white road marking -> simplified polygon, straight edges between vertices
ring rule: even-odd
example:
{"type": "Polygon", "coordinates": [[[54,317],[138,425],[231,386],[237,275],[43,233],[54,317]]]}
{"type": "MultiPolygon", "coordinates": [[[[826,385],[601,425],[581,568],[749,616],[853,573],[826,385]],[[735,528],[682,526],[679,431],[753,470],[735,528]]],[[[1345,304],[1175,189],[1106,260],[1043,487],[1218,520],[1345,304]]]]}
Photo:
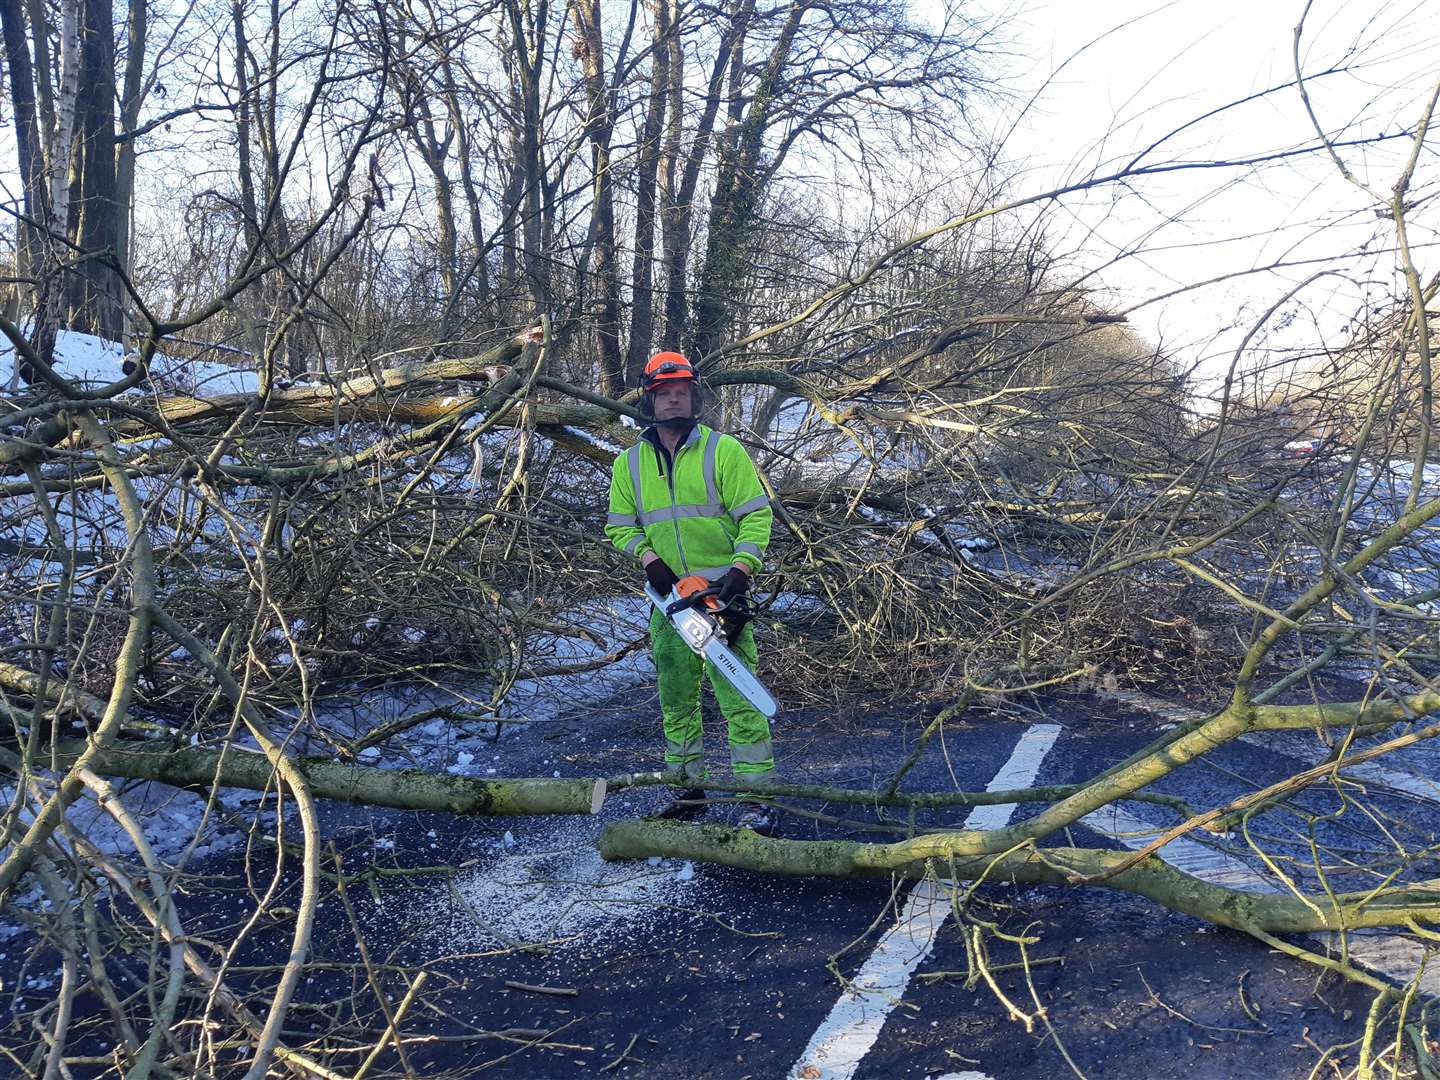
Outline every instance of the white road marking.
{"type": "MultiPolygon", "coordinates": [[[[1249,892],[1279,893],[1283,888],[1239,858],[1181,836],[1162,847],[1159,854],[1169,864],[1207,882],[1249,892]]],[[[1404,984],[1413,979],[1424,957],[1423,946],[1411,939],[1381,930],[1362,930],[1349,933],[1349,957],[1360,966],[1404,984]]],[[[1112,805],[1081,818],[1082,823],[1132,849],[1144,848],[1158,831],[1156,827],[1112,805]],[[1146,833],[1141,836],[1121,835],[1117,833],[1146,833]]],[[[1420,987],[1425,994],[1440,995],[1440,973],[1433,964],[1421,978],[1420,987]]],[[[1309,935],[1313,940],[1339,954],[1338,935],[1326,932],[1309,935]]]]}
{"type": "MultiPolygon", "coordinates": [[[[1280,886],[1237,858],[1182,837],[1162,848],[1162,857],[1172,865],[1213,883],[1251,891],[1278,892],[1280,886]]],[[[1348,953],[1360,966],[1402,983],[1408,983],[1420,969],[1426,951],[1420,943],[1395,933],[1377,929],[1350,932],[1348,953]]],[[[1430,801],[1440,801],[1440,782],[1428,777],[1373,762],[1342,768],[1341,775],[1369,782],[1430,801]]],[[[1168,702],[1137,691],[1118,690],[1107,693],[1113,698],[1180,723],[1201,719],[1207,714],[1186,705],[1168,702]]],[[[1121,811],[1108,808],[1084,819],[1102,833],[1156,830],[1151,826],[1121,811]]],[[[1242,735],[1240,740],[1276,754],[1313,765],[1321,761],[1321,754],[1299,755],[1293,747],[1277,746],[1260,733],[1242,735]]],[[[1433,967],[1421,978],[1420,989],[1429,994],[1440,994],[1440,969],[1433,967]]],[[[1310,937],[1339,954],[1338,934],[1320,933],[1310,937]]],[[[1149,839],[1115,838],[1134,849],[1143,846],[1149,839]]]]}
{"type": "MultiPolygon", "coordinates": [[[[932,951],[937,934],[951,910],[948,890],[927,880],[914,887],[896,924],[882,937],[844,995],[839,999],[808,1044],[789,1076],[801,1080],[850,1080],[877,1039],[886,1018],[902,998],[915,969],[932,951]]],[[[1026,729],[1006,763],[987,786],[987,792],[1031,787],[1042,762],[1063,728],[1043,723],[1026,729]]],[[[964,824],[967,829],[993,829],[1007,824],[1016,804],[996,804],[974,807],[964,824]]],[[[963,1080],[989,1080],[980,1072],[950,1074],[963,1080]]]]}
{"type": "MultiPolygon", "coordinates": [[[[1430,801],[1440,801],[1440,782],[1424,776],[1372,762],[1341,768],[1342,775],[1368,781],[1430,801]]],[[[1184,723],[1203,718],[1208,714],[1185,705],[1169,702],[1136,691],[1116,690],[1105,693],[1108,697],[1161,716],[1178,723],[1184,723]]],[[[1310,755],[1297,754],[1294,747],[1277,746],[1262,733],[1251,733],[1240,736],[1240,741],[1263,748],[1277,755],[1303,761],[1310,765],[1318,764],[1322,757],[1320,751],[1310,755]]]]}

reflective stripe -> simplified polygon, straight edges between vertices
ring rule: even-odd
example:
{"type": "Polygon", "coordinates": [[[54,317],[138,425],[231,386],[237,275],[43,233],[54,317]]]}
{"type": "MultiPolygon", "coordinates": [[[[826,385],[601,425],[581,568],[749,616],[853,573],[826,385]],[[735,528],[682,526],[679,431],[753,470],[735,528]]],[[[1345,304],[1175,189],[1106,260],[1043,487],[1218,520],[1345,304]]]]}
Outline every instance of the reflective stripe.
{"type": "Polygon", "coordinates": [[[760,548],[759,544],[753,544],[746,540],[742,540],[734,546],[734,551],[737,555],[746,554],[753,557],[757,563],[761,563],[765,562],[765,555],[760,548]]]}
{"type": "Polygon", "coordinates": [[[637,516],[632,514],[609,513],[607,517],[607,525],[611,526],[628,527],[640,527],[640,522],[637,516]]]}
{"type": "Polygon", "coordinates": [[[699,575],[710,581],[717,581],[724,577],[730,569],[729,565],[726,566],[697,569],[692,569],[690,573],[699,575]]]}
{"type": "Polygon", "coordinates": [[[667,764],[682,765],[703,759],[703,744],[700,736],[683,742],[666,739],[667,750],[665,758],[667,764]]]}
{"type": "Polygon", "coordinates": [[[627,554],[633,554],[647,539],[643,533],[638,534],[625,544],[622,550],[627,554]]]}
{"type": "Polygon", "coordinates": [[[732,518],[737,521],[751,513],[768,506],[770,502],[769,497],[765,495],[759,495],[731,509],[729,513],[732,518]]]}
{"type": "Polygon", "coordinates": [[[661,522],[690,517],[714,518],[724,516],[724,507],[717,503],[708,504],[685,504],[641,512],[638,516],[639,523],[642,527],[661,522]]]}
{"type": "Polygon", "coordinates": [[[742,800],[769,801],[770,797],[764,795],[770,783],[780,778],[772,763],[758,765],[732,764],[732,772],[738,780],[742,778],[748,789],[736,792],[734,797],[742,800]]]}
{"type": "Polygon", "coordinates": [[[704,451],[702,471],[706,488],[706,495],[708,503],[719,506],[721,502],[716,485],[716,466],[720,433],[712,429],[709,434],[704,451]]]}
{"type": "Polygon", "coordinates": [[[767,738],[748,744],[730,744],[731,761],[737,772],[746,771],[761,771],[754,769],[746,770],[737,767],[744,765],[773,767],[773,741],[767,738]]]}
{"type": "Polygon", "coordinates": [[[644,441],[637,443],[626,451],[632,484],[632,493],[637,511],[643,508],[640,455],[644,441]]]}

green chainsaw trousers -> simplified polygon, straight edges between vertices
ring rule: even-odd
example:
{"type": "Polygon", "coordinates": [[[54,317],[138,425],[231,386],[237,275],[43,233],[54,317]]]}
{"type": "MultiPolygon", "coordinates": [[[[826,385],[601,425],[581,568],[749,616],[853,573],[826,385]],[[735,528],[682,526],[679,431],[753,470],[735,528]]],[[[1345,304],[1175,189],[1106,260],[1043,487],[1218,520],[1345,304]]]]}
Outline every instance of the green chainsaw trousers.
{"type": "MultiPolygon", "coordinates": [[[[705,778],[700,699],[703,674],[707,676],[721,711],[727,721],[732,771],[737,780],[772,773],[775,767],[770,727],[767,718],[757,710],[715,670],[714,665],[692,651],[668,620],[657,611],[652,611],[650,625],[651,651],[656,670],[666,746],[666,766],[681,769],[689,782],[698,787],[705,778]]],[[[746,625],[731,648],[753,672],[757,662],[757,650],[751,625],[746,625]]]]}

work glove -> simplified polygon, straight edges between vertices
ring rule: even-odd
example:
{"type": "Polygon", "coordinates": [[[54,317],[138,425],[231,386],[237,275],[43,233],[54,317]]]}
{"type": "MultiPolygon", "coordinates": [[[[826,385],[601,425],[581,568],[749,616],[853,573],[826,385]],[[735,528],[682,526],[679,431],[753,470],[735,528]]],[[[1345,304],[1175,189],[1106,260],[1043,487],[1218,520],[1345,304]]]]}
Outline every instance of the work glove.
{"type": "Polygon", "coordinates": [[[679,579],[663,559],[657,557],[649,562],[645,567],[645,573],[648,583],[662,598],[667,597],[677,583],[679,579]]]}
{"type": "Polygon", "coordinates": [[[750,582],[750,575],[745,571],[732,566],[719,582],[719,591],[716,597],[722,605],[727,605],[732,601],[746,593],[750,582]]]}

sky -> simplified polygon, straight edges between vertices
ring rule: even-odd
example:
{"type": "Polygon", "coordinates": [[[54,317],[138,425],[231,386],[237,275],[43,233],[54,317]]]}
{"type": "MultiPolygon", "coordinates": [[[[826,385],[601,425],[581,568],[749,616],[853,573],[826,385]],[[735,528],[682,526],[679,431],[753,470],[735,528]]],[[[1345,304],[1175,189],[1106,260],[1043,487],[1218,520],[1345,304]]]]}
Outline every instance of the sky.
{"type": "MultiPolygon", "coordinates": [[[[1003,141],[1009,197],[1044,191],[1127,164],[1201,163],[1260,156],[1314,144],[1314,131],[1293,86],[1231,108],[1222,107],[1292,80],[1292,30],[1305,12],[1302,58],[1316,112],[1326,130],[1347,141],[1411,129],[1440,71],[1440,0],[1312,0],[1307,14],[1305,0],[914,0],[934,13],[947,3],[998,25],[983,73],[1000,80],[1004,90],[974,117],[994,141],[1003,141]]],[[[1313,272],[1333,271],[1301,289],[1253,339],[1242,364],[1277,346],[1311,348],[1340,342],[1359,307],[1396,292],[1393,227],[1375,214],[1411,146],[1407,138],[1341,150],[1345,161],[1377,194],[1360,191],[1324,155],[1312,153],[1244,168],[1192,168],[1105,186],[1013,215],[1026,223],[1040,216],[1048,245],[1062,256],[1067,274],[1082,275],[1107,308],[1127,310],[1133,327],[1148,340],[1198,368],[1202,387],[1216,386],[1242,340],[1269,308],[1313,272]],[[1187,285],[1222,276],[1219,283],[1199,290],[1187,285]]],[[[1440,179],[1435,151],[1423,151],[1413,189],[1423,202],[1412,216],[1413,241],[1422,276],[1429,276],[1438,214],[1426,200],[1440,179]]],[[[8,148],[9,124],[0,125],[0,145],[8,148]]]]}
{"type": "MultiPolygon", "coordinates": [[[[1001,20],[1007,95],[985,118],[1018,172],[1010,194],[1041,191],[1090,175],[1113,172],[1161,139],[1140,163],[1209,162],[1254,157],[1316,144],[1313,126],[1293,85],[1203,119],[1209,112],[1293,80],[1293,30],[1305,15],[1300,55],[1314,109],[1327,133],[1340,142],[1412,131],[1440,75],[1440,4],[1350,0],[1291,0],[982,0],[978,7],[1001,20]]],[[[1112,307],[1146,303],[1131,315],[1132,326],[1149,340],[1198,362],[1202,385],[1217,386],[1244,336],[1275,302],[1320,268],[1335,271],[1299,291],[1254,337],[1241,366],[1268,348],[1337,344],[1360,305],[1395,289],[1394,228],[1375,214],[1402,170],[1413,140],[1400,136],[1377,146],[1340,148],[1340,157],[1373,194],[1360,190],[1323,154],[1304,154],[1246,168],[1195,168],[1142,179],[1046,206],[1046,232],[1072,266],[1092,269],[1112,307]],[[1155,298],[1189,283],[1283,263],[1296,266],[1251,273],[1164,300],[1155,298]]],[[[1412,243],[1422,278],[1433,261],[1433,209],[1424,202],[1412,215],[1412,243]]],[[[1440,179],[1437,130],[1419,158],[1412,193],[1432,196],[1440,179]]]]}

